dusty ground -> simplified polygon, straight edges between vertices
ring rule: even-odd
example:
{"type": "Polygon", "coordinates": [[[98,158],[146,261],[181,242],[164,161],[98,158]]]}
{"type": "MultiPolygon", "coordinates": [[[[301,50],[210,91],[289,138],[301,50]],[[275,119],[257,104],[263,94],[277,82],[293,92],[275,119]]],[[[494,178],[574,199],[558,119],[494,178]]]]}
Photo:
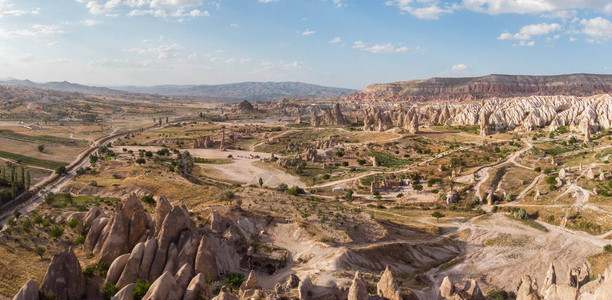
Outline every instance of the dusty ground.
{"type": "MultiPolygon", "coordinates": [[[[270,157],[270,153],[247,151],[233,150],[205,149],[186,149],[192,156],[201,158],[214,159],[227,159],[228,155],[232,155],[232,163],[222,164],[199,164],[200,168],[205,170],[205,176],[215,179],[224,180],[246,184],[253,184],[258,185],[258,179],[262,177],[265,186],[275,187],[280,183],[285,183],[289,186],[306,186],[298,177],[288,174],[278,169],[268,167],[264,164],[260,163],[261,159],[270,157]]],[[[117,147],[116,151],[120,151],[124,148],[137,152],[140,148],[149,151],[157,151],[162,147],[146,146],[127,146],[125,147],[117,147]]]]}

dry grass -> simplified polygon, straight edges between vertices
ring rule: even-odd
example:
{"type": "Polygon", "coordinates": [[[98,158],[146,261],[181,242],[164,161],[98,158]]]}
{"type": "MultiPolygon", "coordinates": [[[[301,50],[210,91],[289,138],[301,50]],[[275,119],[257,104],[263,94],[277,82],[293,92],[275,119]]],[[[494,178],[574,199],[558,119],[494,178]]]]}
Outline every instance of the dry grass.
{"type": "Polygon", "coordinates": [[[530,241],[530,237],[526,235],[514,235],[503,233],[495,237],[484,241],[482,245],[488,246],[511,247],[521,247],[526,245],[530,241]]]}
{"type": "Polygon", "coordinates": [[[591,272],[592,276],[596,277],[604,273],[605,269],[609,267],[612,263],[612,253],[607,252],[603,252],[598,254],[593,255],[588,258],[588,261],[591,265],[591,272]]]}
{"type": "Polygon", "coordinates": [[[30,249],[26,249],[14,242],[2,242],[0,245],[0,269],[3,269],[0,273],[0,296],[11,297],[13,297],[26,282],[31,279],[35,280],[39,283],[41,283],[47,268],[50,262],[50,255],[46,253],[42,261],[39,256],[33,253],[30,249]]]}

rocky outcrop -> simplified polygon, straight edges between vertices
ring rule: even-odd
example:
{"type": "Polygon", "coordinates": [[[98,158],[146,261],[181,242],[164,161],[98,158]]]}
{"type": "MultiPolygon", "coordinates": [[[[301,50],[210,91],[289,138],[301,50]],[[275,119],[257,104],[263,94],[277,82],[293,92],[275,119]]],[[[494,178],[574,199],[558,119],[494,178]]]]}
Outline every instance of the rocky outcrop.
{"type": "Polygon", "coordinates": [[[183,300],[211,299],[212,297],[212,293],[210,287],[207,283],[205,276],[201,273],[197,274],[190,282],[185,291],[183,298],[183,300]]]}
{"type": "MultiPolygon", "coordinates": [[[[143,241],[152,230],[152,225],[149,221],[145,212],[139,197],[130,194],[124,202],[117,205],[115,214],[110,219],[104,228],[102,237],[97,238],[96,246],[93,246],[95,255],[96,249],[100,249],[100,253],[98,261],[110,264],[119,256],[130,251],[138,241],[143,241]]],[[[90,242],[96,238],[92,236],[90,242]]],[[[98,220],[97,218],[94,223],[98,220]]]]}
{"type": "Polygon", "coordinates": [[[238,107],[239,111],[244,113],[253,112],[254,110],[254,109],[253,105],[249,102],[245,100],[239,104],[238,107]]]}
{"type": "Polygon", "coordinates": [[[439,288],[439,296],[443,299],[464,299],[481,300],[485,300],[486,298],[483,293],[478,284],[475,280],[469,280],[464,283],[462,288],[457,287],[450,279],[447,275],[443,280],[443,281],[439,288]]]}
{"type": "Polygon", "coordinates": [[[367,87],[362,92],[345,96],[343,100],[358,102],[391,102],[406,101],[417,102],[440,101],[453,101],[457,102],[498,97],[509,97],[539,95],[554,95],[587,96],[612,92],[612,75],[571,74],[567,75],[552,76],[490,75],[481,77],[463,78],[432,78],[424,80],[418,80],[381,84],[374,84],[367,87]]]}
{"type": "Polygon", "coordinates": [[[208,278],[214,280],[218,278],[218,269],[216,260],[214,255],[212,251],[212,246],[210,242],[210,238],[206,236],[203,236],[200,242],[195,260],[195,272],[203,274],[208,278]]]}
{"type": "Polygon", "coordinates": [[[239,294],[240,298],[245,299],[251,298],[252,297],[261,290],[261,286],[260,286],[256,275],[254,271],[251,271],[248,276],[247,280],[242,283],[239,289],[239,294]]]}
{"type": "Polygon", "coordinates": [[[72,251],[56,253],[53,257],[42,283],[40,291],[43,297],[50,297],[54,296],[56,300],[79,299],[85,295],[86,289],[86,284],[79,261],[72,251]]]}
{"type": "Polygon", "coordinates": [[[377,285],[377,295],[385,299],[394,300],[402,300],[401,293],[397,284],[388,266],[382,275],[380,280],[377,285]]]}
{"type": "Polygon", "coordinates": [[[531,277],[526,275],[525,275],[521,277],[521,284],[517,293],[517,300],[540,300],[540,298],[538,292],[538,288],[537,284],[535,280],[532,281],[531,277]]]}
{"type": "Polygon", "coordinates": [[[348,300],[368,300],[369,298],[368,290],[367,289],[367,285],[361,276],[359,272],[356,272],[356,273],[351,286],[349,289],[348,298],[348,300]]]}
{"type": "Polygon", "coordinates": [[[143,298],[143,300],[180,300],[179,293],[177,283],[173,275],[169,272],[165,272],[152,283],[149,289],[143,298]]]}
{"type": "Polygon", "coordinates": [[[33,280],[29,280],[20,290],[13,298],[13,300],[37,300],[39,299],[39,295],[38,284],[33,280]]]}

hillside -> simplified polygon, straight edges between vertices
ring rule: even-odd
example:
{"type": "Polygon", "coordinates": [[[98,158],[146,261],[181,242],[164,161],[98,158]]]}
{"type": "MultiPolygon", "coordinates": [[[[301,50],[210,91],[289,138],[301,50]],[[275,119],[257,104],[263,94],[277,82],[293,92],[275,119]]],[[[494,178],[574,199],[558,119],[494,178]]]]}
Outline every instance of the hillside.
{"type": "Polygon", "coordinates": [[[356,90],[322,86],[298,82],[244,82],[240,83],[236,83],[216,85],[161,85],[149,87],[123,86],[117,88],[126,91],[144,93],[154,93],[172,96],[183,96],[209,98],[223,100],[262,100],[286,98],[292,98],[297,99],[306,98],[310,99],[335,98],[350,94],[356,92],[356,90]]]}
{"type": "Polygon", "coordinates": [[[0,85],[28,87],[66,92],[75,92],[94,95],[117,95],[126,96],[127,93],[156,94],[165,96],[188,97],[205,100],[232,101],[255,100],[275,100],[284,98],[297,99],[315,99],[336,98],[358,92],[357,90],[322,86],[298,82],[249,82],[214,85],[173,85],[141,86],[101,87],[77,84],[65,81],[57,82],[38,83],[28,80],[18,80],[9,78],[0,81],[0,85]]]}
{"type": "Polygon", "coordinates": [[[361,102],[413,101],[417,102],[440,101],[464,101],[497,97],[509,97],[539,95],[591,96],[596,94],[612,92],[612,75],[577,74],[549,76],[501,75],[496,74],[481,77],[461,78],[437,78],[380,84],[372,84],[361,92],[344,97],[345,100],[361,102]]]}

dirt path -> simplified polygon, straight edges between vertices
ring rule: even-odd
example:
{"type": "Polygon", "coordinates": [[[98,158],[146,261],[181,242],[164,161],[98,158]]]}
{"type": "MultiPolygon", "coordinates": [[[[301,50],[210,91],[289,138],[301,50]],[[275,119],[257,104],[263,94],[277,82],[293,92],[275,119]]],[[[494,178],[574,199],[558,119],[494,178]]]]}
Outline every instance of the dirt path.
{"type": "Polygon", "coordinates": [[[406,168],[394,171],[383,172],[381,171],[372,171],[359,175],[355,177],[333,181],[318,185],[312,186],[312,188],[318,188],[334,186],[345,183],[353,182],[360,179],[373,175],[385,173],[386,174],[394,174],[407,172],[417,167],[447,156],[455,152],[459,151],[468,150],[470,147],[463,147],[458,149],[447,151],[443,153],[439,154],[435,157],[428,159],[406,168]]]}

